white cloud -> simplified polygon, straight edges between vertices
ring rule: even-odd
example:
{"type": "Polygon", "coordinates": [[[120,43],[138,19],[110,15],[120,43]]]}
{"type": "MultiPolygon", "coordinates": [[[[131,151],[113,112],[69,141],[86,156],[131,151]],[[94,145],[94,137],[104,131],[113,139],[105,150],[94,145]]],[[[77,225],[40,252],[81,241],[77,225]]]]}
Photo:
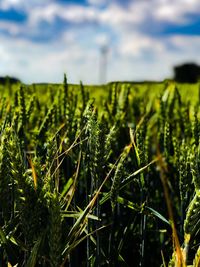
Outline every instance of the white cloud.
{"type": "Polygon", "coordinates": [[[9,8],[21,6],[24,1],[22,0],[2,0],[0,5],[2,9],[9,9],[9,8]]]}
{"type": "Polygon", "coordinates": [[[101,33],[100,34],[96,34],[98,35],[94,38],[94,42],[100,47],[106,46],[110,46],[109,45],[111,42],[111,40],[109,36],[107,35],[109,34],[101,33]]]}
{"type": "MultiPolygon", "coordinates": [[[[15,6],[26,12],[28,16],[28,20],[25,26],[33,29],[38,27],[38,31],[39,33],[40,22],[45,21],[51,24],[55,23],[56,19],[59,18],[71,24],[72,26],[77,24],[83,27],[85,23],[90,24],[91,26],[95,24],[100,26],[109,28],[112,31],[117,33],[127,28],[134,31],[138,29],[138,32],[142,27],[145,28],[148,23],[154,22],[154,26],[168,22],[176,24],[183,24],[188,22],[189,20],[188,14],[196,14],[200,13],[200,2],[197,0],[151,0],[129,1],[129,5],[122,6],[115,1],[107,1],[107,8],[100,9],[97,5],[93,5],[87,6],[75,4],[62,4],[52,0],[37,1],[17,0],[3,0],[0,6],[8,7],[15,6]]],[[[96,3],[101,2],[98,0],[90,0],[91,3],[96,3]]]]}
{"type": "Polygon", "coordinates": [[[56,18],[60,18],[69,22],[71,22],[75,24],[85,22],[94,22],[98,16],[98,10],[92,7],[88,7],[77,5],[62,5],[53,3],[48,5],[43,8],[38,7],[33,9],[29,14],[29,20],[32,25],[37,25],[41,20],[46,21],[50,23],[54,22],[56,18]]]}
{"type": "Polygon", "coordinates": [[[200,12],[200,2],[197,0],[178,0],[174,1],[170,0],[153,0],[152,11],[152,13],[155,19],[162,21],[183,24],[188,22],[189,21],[188,14],[199,14],[200,12]]]}
{"type": "Polygon", "coordinates": [[[24,12],[30,11],[32,8],[38,6],[38,5],[43,6],[48,4],[54,0],[41,0],[43,1],[37,0],[5,0],[1,0],[0,5],[0,9],[6,10],[12,8],[19,9],[24,12]]]}
{"type": "Polygon", "coordinates": [[[88,0],[87,2],[92,5],[103,6],[101,5],[107,4],[111,2],[111,0],[88,0]]]}
{"type": "Polygon", "coordinates": [[[10,35],[15,36],[21,32],[22,26],[13,22],[7,21],[0,21],[0,27],[1,31],[5,31],[9,33],[10,35]]]}
{"type": "MultiPolygon", "coordinates": [[[[128,9],[119,5],[115,4],[110,4],[107,9],[103,10],[99,15],[99,21],[104,24],[107,24],[113,26],[117,26],[132,25],[141,23],[144,19],[144,16],[141,14],[139,9],[137,10],[135,10],[134,5],[130,5],[128,9]]],[[[145,10],[146,4],[143,7],[145,10]]]]}
{"type": "Polygon", "coordinates": [[[163,21],[175,23],[184,23],[188,21],[188,14],[200,14],[200,0],[152,0],[128,1],[126,5],[120,4],[116,1],[94,0],[87,0],[92,5],[87,6],[76,4],[62,4],[57,1],[51,0],[10,0],[1,0],[0,4],[0,8],[4,9],[15,8],[20,9],[20,10],[29,14],[30,20],[36,22],[42,19],[50,22],[54,21],[56,17],[59,17],[74,23],[85,21],[96,21],[102,23],[107,23],[110,25],[119,25],[125,23],[140,23],[146,21],[147,18],[151,18],[159,21],[163,21]],[[98,7],[106,3],[107,8],[102,9],[98,7]]]}
{"type": "Polygon", "coordinates": [[[122,55],[130,57],[138,57],[142,56],[145,51],[150,53],[153,54],[157,53],[161,53],[165,50],[165,46],[161,41],[149,36],[142,34],[135,32],[137,33],[128,32],[130,33],[122,34],[119,43],[117,44],[118,54],[122,54],[122,55]]]}
{"type": "Polygon", "coordinates": [[[176,53],[178,54],[182,54],[186,56],[190,56],[191,60],[199,60],[200,62],[200,56],[198,51],[200,46],[200,36],[192,36],[174,35],[176,36],[171,36],[169,39],[170,43],[176,48],[176,53]]]}
{"type": "Polygon", "coordinates": [[[128,9],[117,4],[116,3],[108,5],[106,9],[100,9],[94,6],[68,5],[63,5],[56,3],[52,3],[41,8],[40,6],[31,9],[29,13],[29,20],[32,25],[37,25],[41,20],[46,21],[52,24],[58,17],[62,19],[75,24],[79,23],[80,24],[85,22],[92,23],[96,22],[103,25],[110,26],[133,24],[138,24],[144,20],[144,12],[148,6],[146,3],[140,4],[140,11],[137,5],[137,11],[134,6],[130,5],[128,9]]]}
{"type": "Polygon", "coordinates": [[[97,82],[98,68],[98,53],[94,50],[88,49],[84,51],[80,45],[72,40],[69,43],[70,37],[68,39],[66,35],[62,43],[56,42],[50,44],[40,44],[29,42],[31,41],[16,39],[14,43],[13,40],[6,38],[2,38],[0,46],[0,52],[1,62],[0,71],[1,75],[12,75],[20,78],[25,82],[61,82],[65,71],[68,75],[70,82],[79,82],[79,80],[83,80],[83,82],[97,82]]]}
{"type": "MultiPolygon", "coordinates": [[[[181,64],[185,62],[200,62],[200,56],[199,52],[200,42],[200,36],[193,37],[189,36],[179,35],[172,36],[174,37],[168,36],[149,40],[149,48],[152,51],[147,55],[151,56],[146,58],[140,49],[139,52],[134,54],[132,49],[128,49],[123,53],[119,53],[116,60],[113,58],[108,69],[109,69],[110,73],[110,79],[115,80],[141,80],[145,79],[156,80],[161,80],[167,78],[173,77],[173,67],[178,64],[181,64]],[[158,46],[162,49],[155,49],[153,48],[158,46]],[[176,49],[170,49],[172,45],[176,49]]],[[[146,38],[144,36],[144,41],[146,38]]]]}

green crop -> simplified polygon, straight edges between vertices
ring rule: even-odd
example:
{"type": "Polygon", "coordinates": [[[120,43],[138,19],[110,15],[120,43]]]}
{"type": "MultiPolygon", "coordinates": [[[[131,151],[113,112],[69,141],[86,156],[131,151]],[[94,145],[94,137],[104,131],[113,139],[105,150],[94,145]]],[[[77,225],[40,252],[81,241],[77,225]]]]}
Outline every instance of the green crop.
{"type": "Polygon", "coordinates": [[[172,81],[160,83],[112,83],[100,86],[70,85],[65,75],[63,84],[45,84],[1,86],[0,103],[0,266],[57,267],[97,266],[199,266],[200,256],[200,135],[198,85],[193,86],[176,84],[172,81]]]}

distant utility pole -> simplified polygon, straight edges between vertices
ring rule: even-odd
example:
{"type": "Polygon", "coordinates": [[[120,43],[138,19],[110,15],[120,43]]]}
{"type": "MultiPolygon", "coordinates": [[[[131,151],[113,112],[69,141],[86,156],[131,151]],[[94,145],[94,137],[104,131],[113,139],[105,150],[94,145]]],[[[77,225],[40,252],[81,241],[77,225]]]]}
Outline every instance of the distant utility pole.
{"type": "Polygon", "coordinates": [[[102,84],[107,82],[107,67],[108,51],[108,45],[105,45],[105,44],[100,47],[100,61],[99,78],[99,82],[102,84]]]}

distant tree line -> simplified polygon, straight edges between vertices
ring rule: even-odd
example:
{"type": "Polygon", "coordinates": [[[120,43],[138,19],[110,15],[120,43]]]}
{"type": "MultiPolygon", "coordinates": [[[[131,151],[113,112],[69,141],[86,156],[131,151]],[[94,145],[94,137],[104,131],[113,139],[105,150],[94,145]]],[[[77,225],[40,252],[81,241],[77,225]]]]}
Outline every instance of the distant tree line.
{"type": "Polygon", "coordinates": [[[184,64],[177,66],[174,67],[174,78],[177,82],[184,83],[195,83],[199,81],[200,77],[200,66],[194,63],[188,63],[184,64]]]}
{"type": "Polygon", "coordinates": [[[20,82],[20,80],[14,77],[6,76],[0,76],[0,84],[9,84],[7,83],[12,84],[20,82]]]}

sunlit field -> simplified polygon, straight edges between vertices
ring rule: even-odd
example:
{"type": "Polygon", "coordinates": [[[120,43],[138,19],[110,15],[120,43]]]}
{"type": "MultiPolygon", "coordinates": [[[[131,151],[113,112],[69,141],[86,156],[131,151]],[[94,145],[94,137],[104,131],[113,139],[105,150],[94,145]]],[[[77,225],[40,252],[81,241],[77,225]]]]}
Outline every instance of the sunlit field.
{"type": "Polygon", "coordinates": [[[63,84],[9,84],[0,86],[0,204],[0,266],[52,267],[67,266],[71,267],[84,266],[88,267],[97,266],[199,266],[200,258],[200,232],[200,163],[199,84],[177,84],[173,81],[136,83],[124,82],[113,82],[100,86],[88,86],[81,84],[68,84],[65,75],[63,84]]]}

